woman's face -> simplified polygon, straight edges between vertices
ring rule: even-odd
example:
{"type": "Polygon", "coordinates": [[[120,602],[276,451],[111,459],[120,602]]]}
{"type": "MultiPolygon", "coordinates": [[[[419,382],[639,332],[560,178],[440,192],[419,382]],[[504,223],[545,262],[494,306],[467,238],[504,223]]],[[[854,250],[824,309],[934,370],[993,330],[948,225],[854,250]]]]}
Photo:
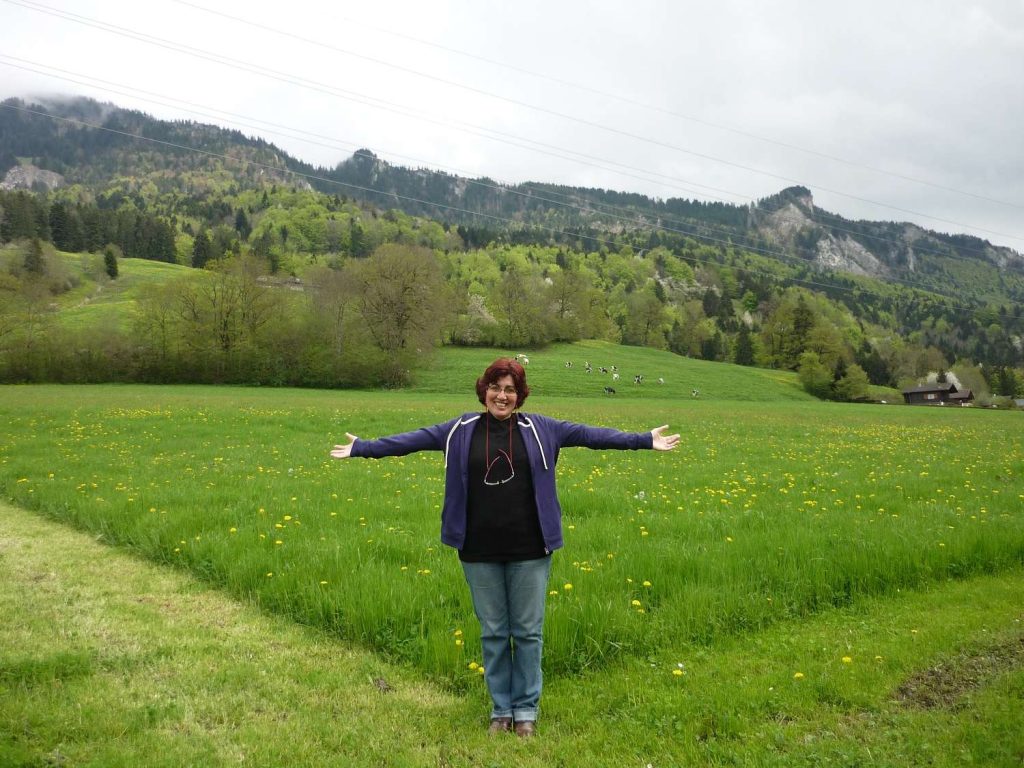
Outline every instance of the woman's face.
{"type": "Polygon", "coordinates": [[[499,420],[505,420],[511,417],[515,409],[518,399],[514,381],[511,375],[505,375],[489,385],[485,395],[485,406],[490,415],[499,420]]]}

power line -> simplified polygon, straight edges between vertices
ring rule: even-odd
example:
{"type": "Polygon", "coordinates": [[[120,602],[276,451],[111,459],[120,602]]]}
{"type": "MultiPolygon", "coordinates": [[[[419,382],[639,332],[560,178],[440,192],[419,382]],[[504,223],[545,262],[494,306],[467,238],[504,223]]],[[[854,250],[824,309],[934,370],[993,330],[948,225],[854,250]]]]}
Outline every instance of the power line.
{"type": "MultiPolygon", "coordinates": [[[[7,3],[113,33],[224,65],[230,66],[292,84],[307,87],[311,82],[316,90],[335,95],[353,92],[335,88],[294,75],[175,42],[76,14],[62,11],[31,0],[3,0],[7,3]]],[[[449,81],[443,81],[449,84],[475,91],[482,94],[617,135],[791,183],[802,184],[799,180],[691,150],[627,131],[610,127],[572,115],[510,99],[449,81]]],[[[814,185],[817,189],[873,205],[961,227],[1018,240],[1024,238],[891,205],[819,185],[814,185]]],[[[357,93],[354,100],[367,99],[396,107],[396,104],[357,93]]],[[[407,70],[431,79],[441,80],[412,70],[407,70]]],[[[363,101],[367,106],[376,106],[363,101]]]]}
{"type": "MultiPolygon", "coordinates": [[[[489,58],[435,42],[348,17],[342,17],[346,22],[358,24],[382,33],[440,50],[551,82],[638,107],[702,125],[836,162],[919,184],[985,201],[1016,208],[1024,208],[1021,204],[1005,201],[880,168],[871,165],[763,136],[731,126],[724,125],[654,105],[577,82],[570,81],[503,61],[489,58]]],[[[186,0],[172,0],[178,3],[211,13],[220,13],[186,0]]],[[[258,25],[265,29],[282,34],[291,34],[269,27],[258,25]]],[[[228,17],[235,20],[249,23],[244,18],[228,17]]],[[[326,45],[317,41],[308,41],[318,45],[326,45]]]]}
{"type": "MultiPolygon", "coordinates": [[[[808,261],[798,255],[766,248],[752,244],[747,236],[741,235],[738,242],[733,241],[734,231],[705,222],[695,224],[678,222],[668,216],[660,216],[659,220],[691,229],[680,229],[660,223],[649,225],[636,217],[642,217],[641,213],[624,208],[588,200],[581,204],[571,195],[562,194],[552,190],[546,190],[545,194],[555,195],[571,202],[563,202],[533,194],[524,193],[507,184],[490,184],[474,179],[466,179],[467,183],[498,191],[502,191],[572,209],[585,213],[593,211],[639,227],[650,226],[659,230],[687,236],[722,245],[737,245],[749,251],[767,255],[781,260],[792,259],[800,266],[807,267],[808,261]],[[719,239],[706,234],[699,234],[697,230],[723,233],[727,239],[719,239]],[[618,211],[625,215],[619,215],[614,211],[618,211]],[[609,209],[611,213],[601,209],[609,209]]],[[[79,75],[88,79],[113,85],[133,91],[163,98],[182,104],[249,120],[328,140],[330,144],[318,142],[289,134],[283,135],[327,147],[336,147],[340,145],[353,147],[357,145],[290,127],[264,121],[230,112],[214,109],[201,105],[97,78],[79,75]]],[[[98,88],[109,92],[134,98],[140,97],[125,92],[88,83],[73,78],[60,76],[34,69],[1,61],[0,63],[66,81],[98,88]]],[[[939,294],[935,287],[914,281],[891,277],[889,281],[939,294]]],[[[917,253],[931,253],[948,258],[959,258],[950,255],[918,248],[917,253]]],[[[66,70],[34,62],[27,62],[60,72],[71,74],[66,70]]],[[[208,113],[187,109],[185,110],[216,119],[224,120],[208,113]]],[[[861,235],[895,245],[896,243],[885,238],[866,235],[861,235]]],[[[141,100],[166,106],[172,106],[161,101],[145,98],[141,100]]],[[[0,59],[5,58],[26,62],[27,60],[0,54],[0,59]]],[[[234,124],[258,130],[255,126],[236,122],[234,124]]],[[[782,217],[786,220],[804,223],[804,219],[789,219],[782,217]]],[[[389,194],[385,191],[375,190],[377,194],[389,194]]],[[[849,231],[839,230],[833,226],[833,231],[849,231]]],[[[227,120],[229,124],[235,121],[227,120]]]]}
{"type": "MultiPolygon", "coordinates": [[[[478,128],[478,130],[474,130],[474,126],[462,127],[455,125],[457,129],[494,141],[529,150],[536,153],[573,161],[579,163],[606,170],[611,170],[622,175],[644,180],[652,180],[645,176],[641,176],[634,173],[629,173],[622,170],[616,170],[607,166],[616,166],[620,169],[629,169],[652,175],[664,179],[669,179],[675,181],[683,181],[707,189],[714,189],[734,196],[743,198],[745,196],[726,190],[719,190],[716,188],[685,180],[681,180],[674,177],[620,163],[584,153],[529,139],[524,139],[511,134],[484,128],[478,128]],[[602,165],[598,163],[606,163],[609,165],[602,165]],[[524,146],[523,141],[529,143],[524,146]],[[483,134],[479,131],[487,131],[483,134]],[[492,133],[496,135],[486,135],[492,133]]],[[[817,218],[824,220],[825,225],[830,227],[833,231],[844,232],[861,237],[891,244],[895,247],[900,247],[905,244],[881,236],[868,234],[854,230],[847,229],[828,222],[837,220],[845,222],[846,220],[839,216],[817,209],[816,214],[817,218]]],[[[357,99],[352,99],[351,96],[342,95],[339,97],[357,101],[365,105],[407,116],[417,117],[422,120],[436,124],[443,125],[451,127],[451,123],[432,119],[390,107],[391,106],[385,106],[391,103],[380,100],[375,100],[381,103],[373,104],[357,99]]],[[[918,247],[916,250],[921,253],[930,253],[952,259],[958,259],[961,257],[949,254],[918,247]]],[[[986,250],[981,250],[964,245],[960,245],[960,250],[976,254],[983,257],[987,255],[986,250]]],[[[675,185],[666,185],[666,186],[696,195],[697,193],[693,190],[675,185]]],[[[34,62],[30,62],[38,66],[42,66],[59,71],[66,72],[68,71],[46,65],[41,65],[34,62]]],[[[188,104],[191,102],[179,100],[172,97],[161,96],[161,98],[170,98],[175,101],[188,104]]],[[[0,54],[3,57],[19,61],[28,61],[26,60],[0,54]]],[[[707,195],[705,192],[705,196],[725,202],[723,198],[718,197],[714,195],[707,195]]],[[[7,64],[13,66],[30,71],[38,72],[38,71],[15,65],[7,64]]],[[[326,94],[338,96],[339,95],[329,90],[323,90],[326,94]]],[[[132,90],[134,90],[144,93],[152,93],[144,90],[128,87],[132,90]]],[[[59,78],[82,84],[80,81],[72,80],[69,78],[59,78]]],[[[444,167],[442,164],[430,163],[436,167],[444,167]]],[[[792,219],[787,219],[801,224],[802,220],[792,219]]],[[[48,73],[39,73],[52,77],[59,77],[48,73]]],[[[296,83],[303,87],[311,87],[302,83],[296,83]]],[[[110,82],[100,79],[96,79],[100,82],[110,82]]],[[[101,90],[111,90],[102,87],[101,90]]],[[[234,66],[231,63],[226,66],[234,66]]],[[[747,198],[754,202],[753,198],[747,198]]],[[[328,145],[319,144],[323,147],[328,145]]],[[[210,60],[218,61],[215,58],[210,60]]],[[[245,71],[253,71],[251,70],[245,69],[245,71]]],[[[298,129],[288,129],[291,130],[300,130],[298,129]]],[[[703,226],[710,226],[706,224],[703,226]]]]}
{"type": "MultiPolygon", "coordinates": [[[[137,140],[196,153],[204,156],[292,175],[308,180],[319,181],[365,192],[381,194],[378,190],[286,168],[279,168],[268,164],[167,141],[139,135],[71,118],[59,116],[6,103],[0,103],[0,107],[83,127],[96,129],[137,140]]],[[[519,224],[513,220],[491,214],[473,211],[391,192],[388,196],[444,210],[461,213],[510,224],[519,224]]],[[[779,279],[778,275],[760,270],[691,257],[690,261],[765,276],[774,281],[779,279]]],[[[540,230],[581,240],[588,240],[600,245],[613,246],[617,243],[588,235],[570,232],[540,225],[536,225],[540,230]]],[[[784,279],[792,283],[851,293],[859,289],[789,277],[784,279]]],[[[990,310],[945,303],[949,309],[960,309],[971,315],[977,315],[990,310]]],[[[1008,318],[1016,320],[1024,317],[1013,315],[1008,318]]]]}

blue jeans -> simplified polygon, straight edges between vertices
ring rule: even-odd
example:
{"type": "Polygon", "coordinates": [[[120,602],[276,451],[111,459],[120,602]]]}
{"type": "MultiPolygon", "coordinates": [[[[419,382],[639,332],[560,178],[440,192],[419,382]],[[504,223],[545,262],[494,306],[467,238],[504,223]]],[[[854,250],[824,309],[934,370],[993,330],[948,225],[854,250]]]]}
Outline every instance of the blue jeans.
{"type": "Polygon", "coordinates": [[[511,717],[516,721],[536,721],[542,685],[541,664],[544,614],[548,579],[551,566],[551,556],[537,559],[504,563],[463,562],[462,566],[471,594],[475,612],[480,624],[485,679],[493,704],[491,718],[511,717]]]}

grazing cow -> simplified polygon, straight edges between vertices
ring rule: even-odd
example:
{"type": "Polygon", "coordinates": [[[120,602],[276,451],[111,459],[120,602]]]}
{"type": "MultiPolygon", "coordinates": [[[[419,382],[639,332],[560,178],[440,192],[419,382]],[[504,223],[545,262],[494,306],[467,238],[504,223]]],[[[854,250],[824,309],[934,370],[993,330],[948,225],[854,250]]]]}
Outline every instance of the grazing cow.
{"type": "Polygon", "coordinates": [[[516,354],[514,357],[515,360],[519,362],[524,366],[529,364],[529,358],[524,354],[516,354]]]}
{"type": "Polygon", "coordinates": [[[599,366],[599,372],[603,374],[607,374],[608,372],[608,368],[603,366],[599,366]]]}
{"type": "Polygon", "coordinates": [[[588,374],[592,373],[592,367],[588,360],[585,363],[585,372],[588,374]]]}
{"type": "Polygon", "coordinates": [[[693,389],[691,394],[693,398],[698,398],[700,393],[698,389],[693,389]]]}
{"type": "Polygon", "coordinates": [[[633,383],[638,385],[643,383],[643,375],[635,375],[634,377],[634,381],[633,383]]]}
{"type": "Polygon", "coordinates": [[[565,362],[565,366],[568,370],[568,368],[572,368],[573,364],[572,361],[567,361],[565,362]]]}
{"type": "Polygon", "coordinates": [[[615,381],[619,380],[620,376],[618,373],[613,373],[612,375],[613,381],[615,381]]]}
{"type": "Polygon", "coordinates": [[[603,389],[604,393],[607,394],[611,395],[616,394],[616,390],[613,388],[609,386],[605,386],[603,389]]]}
{"type": "Polygon", "coordinates": [[[663,385],[665,382],[664,378],[663,377],[659,377],[658,380],[659,385],[663,385]]]}
{"type": "Polygon", "coordinates": [[[616,373],[618,370],[617,366],[613,365],[610,368],[610,370],[614,373],[616,373]]]}

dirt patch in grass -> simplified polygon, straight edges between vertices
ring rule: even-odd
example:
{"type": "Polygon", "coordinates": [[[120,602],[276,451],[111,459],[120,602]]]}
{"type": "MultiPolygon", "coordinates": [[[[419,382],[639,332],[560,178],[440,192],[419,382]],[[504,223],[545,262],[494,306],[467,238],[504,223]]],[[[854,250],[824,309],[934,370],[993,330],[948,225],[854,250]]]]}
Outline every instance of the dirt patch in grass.
{"type": "Polygon", "coordinates": [[[998,675],[1012,670],[1024,665],[1024,632],[1005,638],[994,644],[966,649],[957,655],[912,676],[898,687],[895,695],[897,700],[908,705],[924,709],[942,708],[957,709],[964,697],[998,675]]]}

